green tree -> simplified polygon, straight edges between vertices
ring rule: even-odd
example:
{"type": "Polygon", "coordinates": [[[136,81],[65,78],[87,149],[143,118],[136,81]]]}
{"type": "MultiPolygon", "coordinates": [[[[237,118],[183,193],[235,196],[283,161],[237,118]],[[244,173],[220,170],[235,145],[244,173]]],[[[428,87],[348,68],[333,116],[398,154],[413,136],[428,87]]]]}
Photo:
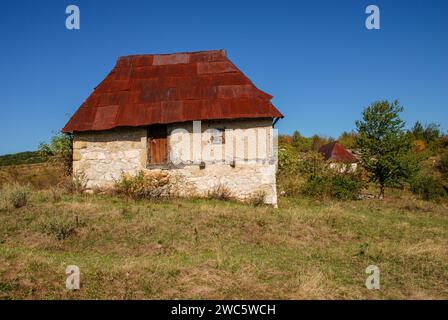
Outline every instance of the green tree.
{"type": "Polygon", "coordinates": [[[355,122],[358,132],[356,140],[356,146],[359,150],[362,164],[369,174],[370,181],[379,183],[379,195],[380,199],[384,199],[384,191],[386,186],[400,186],[404,180],[409,178],[416,170],[416,160],[411,154],[411,142],[408,135],[403,131],[404,123],[400,118],[399,113],[403,111],[403,107],[399,105],[397,100],[391,103],[386,100],[375,102],[363,110],[363,119],[355,122]]]}
{"type": "Polygon", "coordinates": [[[409,133],[415,141],[419,140],[424,141],[431,151],[434,156],[441,149],[442,145],[442,134],[440,129],[440,125],[435,123],[430,123],[423,126],[418,120],[409,132],[409,133]]]}
{"type": "Polygon", "coordinates": [[[339,137],[338,140],[338,142],[342,144],[345,148],[352,149],[355,147],[356,134],[357,133],[353,131],[349,132],[344,131],[339,137]]]}
{"type": "Polygon", "coordinates": [[[306,152],[311,150],[311,139],[308,138],[301,135],[299,131],[295,130],[292,136],[292,144],[295,149],[299,152],[306,152]]]}
{"type": "Polygon", "coordinates": [[[413,127],[410,131],[413,136],[415,140],[425,140],[424,138],[424,134],[425,130],[422,125],[419,121],[416,121],[413,127]]]}
{"type": "Polygon", "coordinates": [[[43,155],[49,157],[49,161],[54,164],[62,167],[66,175],[72,175],[72,168],[73,140],[73,136],[70,134],[59,133],[51,138],[50,143],[40,143],[39,148],[39,152],[43,155]]]}

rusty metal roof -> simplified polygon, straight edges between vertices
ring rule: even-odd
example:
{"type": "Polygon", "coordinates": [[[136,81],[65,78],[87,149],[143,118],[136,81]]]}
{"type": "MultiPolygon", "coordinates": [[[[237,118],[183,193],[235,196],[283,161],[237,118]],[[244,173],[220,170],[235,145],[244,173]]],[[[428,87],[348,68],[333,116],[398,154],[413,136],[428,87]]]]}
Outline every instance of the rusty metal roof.
{"type": "Polygon", "coordinates": [[[332,160],[337,162],[350,163],[354,163],[358,162],[358,159],[341,144],[337,141],[326,144],[319,148],[318,152],[324,155],[325,160],[332,160]]]}
{"type": "Polygon", "coordinates": [[[120,57],[112,70],[74,114],[64,128],[62,132],[72,132],[105,130],[123,126],[144,126],[152,124],[164,124],[198,120],[249,118],[276,118],[284,116],[271,104],[272,96],[260,90],[228,59],[224,50],[169,54],[135,55],[120,57]]]}

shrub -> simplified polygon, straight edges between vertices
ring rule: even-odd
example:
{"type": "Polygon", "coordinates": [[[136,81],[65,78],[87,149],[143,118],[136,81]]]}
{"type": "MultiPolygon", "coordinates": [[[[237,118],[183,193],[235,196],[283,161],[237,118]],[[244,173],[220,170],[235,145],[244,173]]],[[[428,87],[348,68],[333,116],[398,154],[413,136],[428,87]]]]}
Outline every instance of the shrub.
{"type": "Polygon", "coordinates": [[[311,197],[320,198],[327,194],[328,192],[329,181],[324,176],[318,175],[310,175],[302,187],[302,193],[307,196],[311,197]]]}
{"type": "Polygon", "coordinates": [[[59,240],[63,240],[75,233],[77,229],[85,224],[79,222],[79,220],[77,216],[73,218],[66,217],[62,216],[63,217],[57,217],[50,220],[43,224],[42,227],[43,231],[48,235],[53,236],[59,240]]]}
{"type": "Polygon", "coordinates": [[[297,152],[293,146],[287,144],[283,144],[279,146],[278,153],[278,167],[280,173],[285,172],[292,174],[300,172],[300,165],[299,156],[297,152]]]}
{"type": "Polygon", "coordinates": [[[363,183],[361,177],[355,173],[345,173],[343,174],[338,174],[333,176],[330,181],[329,194],[334,198],[343,200],[354,199],[358,196],[363,186],[363,183]]]}
{"type": "Polygon", "coordinates": [[[51,138],[50,143],[41,143],[39,146],[39,153],[44,157],[48,157],[51,164],[59,167],[63,168],[64,174],[68,176],[72,175],[73,151],[73,135],[71,134],[59,133],[51,138]]]}
{"type": "Polygon", "coordinates": [[[446,178],[448,178],[448,153],[445,153],[441,155],[440,159],[437,164],[437,167],[441,174],[446,178]]]}
{"type": "Polygon", "coordinates": [[[439,199],[444,196],[446,196],[446,192],[441,181],[432,176],[425,175],[425,176],[420,175],[416,177],[412,180],[410,185],[411,187],[411,191],[418,196],[424,200],[430,201],[439,199]]]}
{"type": "Polygon", "coordinates": [[[299,168],[299,172],[303,174],[314,175],[319,175],[326,174],[330,172],[329,163],[325,161],[322,154],[315,151],[310,151],[300,156],[299,168]]]}
{"type": "Polygon", "coordinates": [[[232,199],[233,196],[231,192],[225,185],[219,184],[213,188],[213,189],[208,192],[207,197],[211,199],[224,200],[224,201],[232,199]]]}
{"type": "Polygon", "coordinates": [[[5,184],[1,187],[0,192],[0,199],[1,203],[0,205],[2,209],[15,208],[19,208],[27,205],[30,191],[31,191],[29,185],[21,185],[17,183],[10,184],[5,184]]]}
{"type": "Polygon", "coordinates": [[[248,201],[250,205],[255,206],[255,207],[264,205],[265,203],[266,192],[262,190],[260,190],[255,192],[249,197],[248,201]]]}
{"type": "Polygon", "coordinates": [[[162,198],[172,196],[172,186],[169,174],[164,172],[154,172],[146,173],[141,171],[136,175],[134,176],[126,174],[122,176],[121,180],[117,181],[115,185],[115,190],[118,194],[122,194],[126,197],[134,200],[148,198],[162,198]]]}
{"type": "Polygon", "coordinates": [[[362,177],[359,171],[353,172],[339,172],[330,169],[314,175],[309,175],[302,188],[302,194],[310,197],[321,198],[326,196],[342,200],[356,199],[364,185],[362,177]]]}
{"type": "Polygon", "coordinates": [[[297,175],[293,175],[285,173],[279,173],[277,176],[277,189],[279,190],[279,194],[281,195],[290,196],[297,196],[301,194],[301,187],[303,180],[302,176],[297,175]]]}
{"type": "Polygon", "coordinates": [[[72,176],[68,176],[64,177],[60,183],[58,184],[58,188],[62,189],[65,192],[72,194],[79,194],[83,193],[86,188],[86,182],[85,175],[82,173],[77,173],[72,176]]]}

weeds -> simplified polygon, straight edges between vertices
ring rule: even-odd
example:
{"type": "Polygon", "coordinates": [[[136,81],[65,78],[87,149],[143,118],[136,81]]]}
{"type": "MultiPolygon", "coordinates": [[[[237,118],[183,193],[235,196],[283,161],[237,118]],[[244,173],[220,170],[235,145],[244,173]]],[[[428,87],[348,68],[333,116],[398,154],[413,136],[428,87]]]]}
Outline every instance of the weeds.
{"type": "Polygon", "coordinates": [[[116,193],[121,194],[128,198],[136,200],[138,199],[153,198],[166,198],[170,196],[172,186],[169,174],[164,172],[154,172],[146,173],[141,171],[135,176],[124,174],[121,179],[115,183],[115,189],[116,193]]]}
{"type": "Polygon", "coordinates": [[[233,196],[231,192],[225,185],[219,184],[218,184],[208,192],[207,197],[207,198],[212,199],[220,200],[225,201],[229,200],[233,198],[233,196]]]}
{"type": "Polygon", "coordinates": [[[68,193],[73,194],[81,194],[85,191],[86,187],[86,181],[85,174],[81,172],[80,172],[78,173],[77,173],[72,176],[68,176],[64,177],[60,183],[58,184],[58,188],[59,188],[68,193]]]}
{"type": "Polygon", "coordinates": [[[27,205],[29,196],[31,189],[29,185],[21,185],[17,183],[10,184],[5,184],[1,187],[0,192],[0,208],[4,209],[15,208],[20,208],[27,205]]]}
{"type": "Polygon", "coordinates": [[[78,216],[72,217],[60,216],[62,217],[54,217],[42,224],[42,231],[46,234],[54,237],[58,240],[63,240],[74,234],[79,227],[85,226],[85,223],[79,221],[78,216]]]}
{"type": "Polygon", "coordinates": [[[265,204],[266,192],[262,190],[259,190],[254,193],[249,197],[248,202],[251,205],[255,207],[264,205],[265,204]]]}
{"type": "Polygon", "coordinates": [[[62,192],[60,188],[56,187],[52,187],[50,190],[52,199],[53,202],[57,202],[61,201],[62,197],[62,192]]]}

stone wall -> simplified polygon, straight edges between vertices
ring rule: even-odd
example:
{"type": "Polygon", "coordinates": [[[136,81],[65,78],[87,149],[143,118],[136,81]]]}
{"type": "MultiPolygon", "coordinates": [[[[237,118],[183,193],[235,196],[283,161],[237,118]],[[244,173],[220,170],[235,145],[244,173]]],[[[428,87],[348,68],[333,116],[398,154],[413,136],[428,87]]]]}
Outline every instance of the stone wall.
{"type": "Polygon", "coordinates": [[[87,189],[104,188],[108,188],[114,186],[114,181],[120,179],[123,173],[131,174],[135,174],[140,170],[146,167],[147,158],[146,149],[147,134],[145,128],[122,128],[113,130],[99,132],[79,133],[74,133],[73,156],[73,171],[85,180],[87,189]]]}
{"type": "Polygon", "coordinates": [[[200,141],[202,153],[195,151],[195,140],[198,130],[193,130],[194,123],[175,124],[168,127],[169,139],[170,158],[180,158],[183,164],[191,165],[183,165],[171,170],[183,177],[186,184],[187,193],[194,193],[203,196],[219,186],[223,186],[230,190],[235,197],[244,200],[249,198],[260,192],[265,193],[265,203],[277,205],[276,180],[276,160],[274,152],[274,145],[272,123],[272,119],[257,119],[253,120],[227,120],[200,122],[201,137],[200,141]],[[210,135],[204,134],[208,129],[224,129],[224,144],[213,144],[210,135]],[[226,152],[226,148],[230,148],[234,152],[226,152]],[[203,167],[199,166],[202,161],[203,167]],[[190,142],[185,144],[185,140],[190,142]]]}
{"type": "Polygon", "coordinates": [[[236,197],[240,199],[247,199],[262,191],[265,195],[265,203],[276,205],[277,201],[276,184],[276,162],[273,149],[273,133],[270,119],[253,120],[201,122],[202,137],[200,142],[201,146],[212,157],[204,157],[202,153],[194,152],[194,139],[199,138],[193,131],[193,123],[177,124],[168,126],[168,145],[171,158],[181,159],[180,163],[170,164],[163,168],[153,168],[147,165],[147,128],[119,128],[103,132],[75,133],[74,138],[74,160],[73,164],[74,172],[83,176],[87,184],[87,189],[102,188],[109,188],[120,178],[123,173],[135,174],[141,170],[167,170],[178,178],[178,189],[182,195],[206,196],[212,190],[220,186],[224,186],[236,197]],[[224,144],[213,144],[208,136],[203,134],[206,130],[212,128],[226,129],[224,144]],[[232,140],[234,151],[233,156],[225,161],[215,155],[221,155],[224,149],[230,146],[232,140]],[[262,140],[267,143],[252,153],[250,146],[258,146],[262,140]],[[180,141],[191,141],[190,148],[181,145],[180,141]]]}

